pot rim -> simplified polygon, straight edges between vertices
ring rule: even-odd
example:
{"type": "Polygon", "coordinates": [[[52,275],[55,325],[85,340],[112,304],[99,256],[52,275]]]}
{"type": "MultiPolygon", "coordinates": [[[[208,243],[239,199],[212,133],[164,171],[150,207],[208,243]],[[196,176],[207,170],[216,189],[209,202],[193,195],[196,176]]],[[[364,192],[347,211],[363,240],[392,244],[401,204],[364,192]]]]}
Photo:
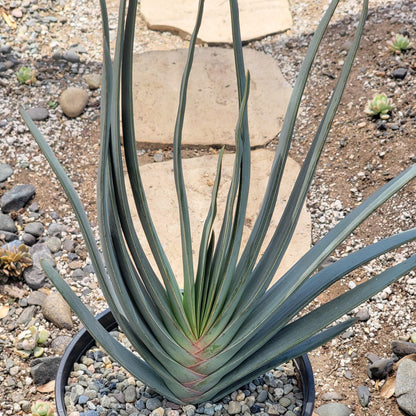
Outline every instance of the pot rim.
{"type": "MultiPolygon", "coordinates": [[[[66,349],[59,366],[56,377],[55,386],[55,397],[56,409],[58,416],[67,416],[66,408],[64,400],[65,394],[65,387],[73,367],[74,363],[78,362],[86,351],[96,343],[84,326],[73,339],[66,349]]],[[[301,416],[309,416],[313,413],[315,398],[315,391],[313,371],[310,361],[306,353],[292,361],[299,375],[302,387],[303,397],[303,403],[301,416]]],[[[96,316],[96,318],[108,332],[115,329],[118,325],[112,314],[110,309],[107,309],[96,316]]]]}

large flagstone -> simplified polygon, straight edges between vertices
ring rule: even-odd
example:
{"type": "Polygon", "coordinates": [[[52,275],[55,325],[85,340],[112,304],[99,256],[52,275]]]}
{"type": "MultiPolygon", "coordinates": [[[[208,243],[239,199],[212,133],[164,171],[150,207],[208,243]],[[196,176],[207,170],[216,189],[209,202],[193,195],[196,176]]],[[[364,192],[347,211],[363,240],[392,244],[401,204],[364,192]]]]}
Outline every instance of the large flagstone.
{"type": "MultiPolygon", "coordinates": [[[[188,94],[183,136],[183,145],[234,145],[234,132],[238,116],[237,91],[233,50],[218,48],[196,48],[194,62],[189,82],[188,94]]],[[[188,50],[181,49],[170,51],[154,51],[134,56],[133,92],[136,141],[145,143],[172,144],[182,74],[188,50]]],[[[250,49],[245,49],[244,53],[246,68],[251,74],[250,94],[248,108],[251,146],[263,146],[276,136],[280,130],[292,89],[283,77],[275,60],[266,54],[250,49]]]]}
{"type": "MultiPolygon", "coordinates": [[[[172,161],[145,165],[141,167],[142,178],[145,185],[148,201],[153,220],[162,244],[170,261],[174,272],[181,287],[183,287],[180,232],[177,201],[173,175],[173,165],[172,161]]],[[[201,234],[209,207],[212,188],[215,178],[218,155],[206,156],[183,160],[183,166],[187,188],[187,194],[190,212],[190,219],[192,230],[194,263],[197,259],[201,234]]],[[[251,185],[243,239],[243,247],[253,226],[264,194],[272,163],[274,152],[265,149],[252,151],[251,185]]],[[[303,209],[292,241],[279,269],[274,281],[309,249],[311,241],[311,222],[309,214],[303,209]]],[[[288,199],[291,188],[294,183],[300,166],[294,161],[289,159],[286,168],[277,205],[272,221],[270,229],[266,237],[266,243],[270,240],[273,231],[277,225],[284,206],[288,199]]],[[[221,185],[218,197],[218,217],[214,229],[217,237],[226,200],[229,185],[231,180],[234,154],[224,155],[221,185]]],[[[138,217],[132,209],[134,223],[139,233],[140,240],[145,241],[138,217]]],[[[151,251],[146,245],[145,250],[149,256],[151,251]]],[[[130,205],[134,207],[131,194],[129,200],[130,205]]]]}
{"type": "MultiPolygon", "coordinates": [[[[284,31],[291,27],[292,21],[288,0],[239,0],[239,5],[242,39],[246,41],[260,38],[267,35],[284,31]]],[[[188,34],[192,33],[195,23],[198,1],[194,0],[141,0],[141,12],[148,24],[149,28],[157,30],[170,30],[182,34],[188,34]]],[[[230,19],[229,2],[222,0],[206,0],[203,18],[198,37],[204,42],[213,43],[231,43],[232,39],[230,19]]]]}

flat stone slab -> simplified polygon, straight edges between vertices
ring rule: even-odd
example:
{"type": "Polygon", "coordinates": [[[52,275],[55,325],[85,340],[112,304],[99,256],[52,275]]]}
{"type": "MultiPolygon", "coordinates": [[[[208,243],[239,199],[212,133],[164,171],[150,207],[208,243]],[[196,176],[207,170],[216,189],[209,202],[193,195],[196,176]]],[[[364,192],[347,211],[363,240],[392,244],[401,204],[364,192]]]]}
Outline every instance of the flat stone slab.
{"type": "MultiPolygon", "coordinates": [[[[235,145],[234,133],[238,117],[238,97],[234,64],[234,57],[232,49],[214,48],[197,48],[189,83],[186,114],[184,124],[183,145],[235,145]]],[[[179,98],[179,90],[187,53],[186,48],[177,50],[148,52],[134,56],[133,95],[136,141],[144,143],[169,144],[173,142],[174,129],[179,98]]],[[[244,49],[245,67],[251,72],[251,83],[248,110],[251,146],[263,146],[276,136],[280,131],[292,89],[283,77],[275,60],[266,54],[250,49],[244,49]]]]}
{"type": "Polygon", "coordinates": [[[395,394],[397,402],[399,406],[404,412],[410,416],[416,416],[416,362],[411,359],[406,358],[401,360],[398,367],[395,386],[395,394]]]}
{"type": "MultiPolygon", "coordinates": [[[[246,41],[260,38],[267,35],[284,31],[291,27],[292,21],[288,0],[239,0],[240,21],[242,40],[246,41]]],[[[141,12],[150,29],[159,30],[167,30],[182,34],[189,34],[193,31],[196,18],[198,2],[194,0],[178,0],[174,2],[170,0],[141,0],[141,12]]],[[[204,42],[211,43],[232,43],[231,20],[228,1],[218,0],[206,0],[202,22],[198,37],[204,42]]]]}
{"type": "MultiPolygon", "coordinates": [[[[151,214],[160,239],[179,283],[183,288],[180,232],[178,207],[174,182],[172,161],[168,161],[141,166],[141,173],[151,214]]],[[[199,250],[200,239],[205,219],[208,212],[218,157],[216,154],[183,160],[183,165],[190,215],[193,244],[194,263],[196,263],[199,250]]],[[[263,149],[252,151],[250,194],[243,238],[243,247],[255,222],[270,172],[274,152],[263,149]]],[[[286,271],[310,248],[311,238],[311,218],[304,208],[301,213],[298,225],[287,252],[275,277],[274,281],[286,271]]],[[[299,170],[298,164],[289,158],[286,168],[275,212],[271,224],[270,230],[265,238],[268,243],[282,213],[299,170]]],[[[225,154],[223,160],[221,183],[218,198],[217,218],[214,226],[215,234],[219,236],[219,228],[223,214],[228,190],[231,179],[234,154],[225,154]]],[[[145,240],[135,208],[132,209],[133,220],[147,255],[151,258],[150,249],[144,244],[145,240]]],[[[129,206],[134,207],[133,198],[129,192],[129,206]]]]}

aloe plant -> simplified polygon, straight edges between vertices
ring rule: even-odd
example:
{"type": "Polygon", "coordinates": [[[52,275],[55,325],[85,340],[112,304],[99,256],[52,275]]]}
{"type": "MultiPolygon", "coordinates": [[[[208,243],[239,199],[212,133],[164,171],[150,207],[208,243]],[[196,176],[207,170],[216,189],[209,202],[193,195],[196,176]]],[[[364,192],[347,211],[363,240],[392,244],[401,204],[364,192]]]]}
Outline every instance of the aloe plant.
{"type": "Polygon", "coordinates": [[[382,187],[342,220],[273,285],[269,286],[290,241],[349,75],[362,33],[368,7],[367,0],[363,0],[363,8],[352,45],[334,90],[279,223],[267,248],[260,257],[260,250],[274,210],[302,96],[317,51],[338,1],[333,0],[315,32],[294,88],[282,129],[263,203],[247,244],[241,247],[250,176],[250,153],[247,106],[250,75],[245,72],[240,35],[237,0],[230,0],[239,108],[235,137],[236,149],[233,175],[219,235],[215,238],[212,229],[217,209],[216,201],[221,172],[222,151],[219,156],[216,180],[212,190],[212,200],[202,234],[196,271],[193,266],[190,223],[181,156],[181,143],[189,75],[191,70],[198,30],[202,19],[204,1],[200,0],[196,26],[192,34],[180,92],[180,100],[174,134],[174,175],[179,204],[180,238],[182,247],[184,288],[179,287],[155,230],[147,203],[136,154],[132,100],[132,56],[136,3],[122,0],[120,6],[117,41],[113,61],[110,55],[109,29],[105,1],[101,1],[104,39],[104,80],[102,89],[101,146],[98,176],[98,214],[103,262],[81,202],[59,162],[33,122],[22,108],[22,115],[68,196],[78,220],[102,290],[119,325],[141,358],[123,347],[104,330],[56,271],[46,262],[42,262],[43,268],[98,343],[133,375],[169,399],[179,403],[200,403],[210,399],[216,400],[271,368],[313,349],[338,335],[353,323],[355,319],[339,320],[344,315],[415,267],[416,255],[372,278],[351,290],[301,316],[300,312],[328,287],[355,269],[384,253],[416,238],[416,228],[387,238],[351,254],[317,272],[320,265],[369,215],[416,176],[415,164],[382,187]],[[156,265],[152,267],[134,230],[130,210],[136,208],[156,265]],[[120,141],[120,117],[122,121],[125,163],[134,197],[135,207],[128,206],[120,141]]]}

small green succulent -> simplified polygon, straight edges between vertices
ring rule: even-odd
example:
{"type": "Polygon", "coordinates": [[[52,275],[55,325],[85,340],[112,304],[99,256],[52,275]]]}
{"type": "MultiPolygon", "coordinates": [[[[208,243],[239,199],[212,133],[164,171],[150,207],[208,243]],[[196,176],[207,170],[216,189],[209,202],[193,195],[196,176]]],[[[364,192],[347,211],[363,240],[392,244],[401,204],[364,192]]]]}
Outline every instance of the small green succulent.
{"type": "Polygon", "coordinates": [[[374,116],[378,116],[382,119],[389,119],[389,113],[394,107],[392,100],[385,95],[387,94],[382,93],[380,94],[375,94],[371,101],[369,100],[365,109],[365,113],[374,116]]]}
{"type": "Polygon", "coordinates": [[[411,47],[411,43],[408,37],[400,34],[397,34],[394,39],[391,40],[387,42],[389,49],[393,52],[399,54],[404,51],[409,49],[411,47]]]}
{"type": "Polygon", "coordinates": [[[42,346],[44,344],[48,341],[50,333],[42,327],[31,326],[26,330],[22,332],[18,335],[15,343],[16,347],[16,352],[24,358],[28,358],[32,353],[34,357],[39,357],[43,355],[44,349],[42,346]]]}
{"type": "Polygon", "coordinates": [[[22,274],[24,269],[32,265],[32,261],[29,253],[28,252],[28,247],[22,244],[17,248],[0,248],[0,279],[6,279],[6,280],[10,277],[20,277],[22,274]]]}
{"type": "Polygon", "coordinates": [[[25,66],[23,66],[17,71],[16,76],[18,81],[22,84],[28,84],[35,83],[36,81],[36,72],[35,70],[25,66]]]}
{"type": "Polygon", "coordinates": [[[54,415],[54,411],[53,406],[49,403],[41,400],[37,400],[32,406],[31,408],[32,416],[52,416],[54,415]]]}

